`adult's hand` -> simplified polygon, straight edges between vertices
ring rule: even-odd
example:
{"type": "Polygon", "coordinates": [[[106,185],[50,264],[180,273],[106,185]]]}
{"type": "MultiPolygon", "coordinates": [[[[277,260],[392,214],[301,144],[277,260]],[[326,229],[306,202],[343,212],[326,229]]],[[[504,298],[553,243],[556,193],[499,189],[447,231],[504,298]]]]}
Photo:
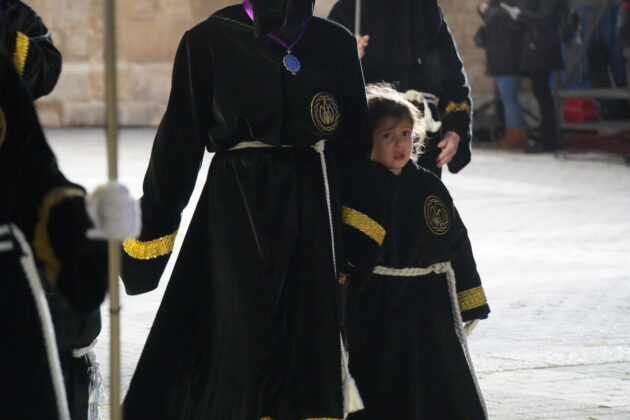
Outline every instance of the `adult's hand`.
{"type": "Polygon", "coordinates": [[[458,134],[452,131],[447,131],[443,139],[439,142],[437,146],[442,150],[437,159],[437,167],[440,168],[451,161],[457,152],[458,148],[461,138],[458,134]]]}
{"type": "Polygon", "coordinates": [[[510,6],[503,2],[500,2],[500,6],[507,11],[510,16],[513,20],[518,20],[518,18],[521,12],[520,8],[514,6],[510,6]]]}
{"type": "Polygon", "coordinates": [[[365,49],[368,45],[369,37],[370,39],[369,35],[363,35],[355,34],[355,37],[357,41],[358,50],[360,59],[361,58],[363,58],[365,54],[365,49]]]}

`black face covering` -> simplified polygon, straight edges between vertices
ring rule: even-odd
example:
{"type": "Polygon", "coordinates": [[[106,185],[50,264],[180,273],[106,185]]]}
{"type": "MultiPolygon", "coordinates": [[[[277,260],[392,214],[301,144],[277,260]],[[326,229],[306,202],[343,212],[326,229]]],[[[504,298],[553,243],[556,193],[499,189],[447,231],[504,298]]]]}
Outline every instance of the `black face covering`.
{"type": "Polygon", "coordinates": [[[314,0],[250,0],[253,9],[254,17],[254,28],[256,36],[260,37],[269,33],[274,33],[289,41],[295,38],[299,34],[302,24],[313,15],[314,0]]]}

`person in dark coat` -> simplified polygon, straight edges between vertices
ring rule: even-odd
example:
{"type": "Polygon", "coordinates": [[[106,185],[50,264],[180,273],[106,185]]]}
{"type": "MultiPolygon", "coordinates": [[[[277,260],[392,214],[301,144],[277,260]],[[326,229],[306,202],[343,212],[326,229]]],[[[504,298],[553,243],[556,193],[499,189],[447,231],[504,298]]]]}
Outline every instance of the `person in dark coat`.
{"type": "MultiPolygon", "coordinates": [[[[372,156],[381,185],[386,193],[384,212],[369,199],[374,193],[364,198],[371,206],[352,196],[352,202],[344,210],[344,222],[351,227],[342,231],[352,253],[348,254],[352,269],[346,278],[346,308],[345,323],[351,356],[349,361],[366,409],[350,415],[348,419],[401,419],[410,420],[433,419],[486,419],[487,415],[467,347],[465,329],[488,316],[489,310],[465,227],[446,188],[435,175],[417,166],[412,159],[414,144],[418,145],[418,111],[394,89],[382,86],[367,85],[367,90],[374,144],[372,156]],[[364,213],[361,217],[355,215],[357,207],[364,213]]],[[[363,192],[356,187],[355,196],[363,192]]]]}
{"type": "Polygon", "coordinates": [[[525,150],[532,153],[553,152],[561,148],[561,144],[558,135],[558,126],[554,101],[551,89],[551,72],[563,69],[560,34],[563,23],[569,17],[569,8],[566,0],[521,0],[521,7],[502,2],[501,6],[506,10],[514,21],[524,25],[523,45],[520,58],[520,70],[530,78],[534,94],[539,106],[541,119],[540,130],[540,137],[532,144],[527,146],[525,150]]]}
{"type": "MultiPolygon", "coordinates": [[[[82,316],[97,310],[104,298],[107,288],[107,247],[105,242],[97,239],[120,238],[137,230],[135,207],[124,186],[109,184],[87,197],[83,188],[67,180],[57,166],[55,156],[47,143],[38,121],[31,97],[8,55],[0,49],[0,180],[0,272],[0,336],[4,337],[0,350],[0,396],[0,411],[2,418],[43,420],[58,419],[81,418],[87,417],[87,383],[85,387],[85,415],[75,415],[69,408],[58,346],[61,342],[59,319],[52,319],[46,294],[53,293],[82,316]]],[[[82,375],[87,381],[87,369],[91,366],[85,360],[82,375]]]]}
{"type": "Polygon", "coordinates": [[[224,7],[184,34],[175,57],[171,92],[167,109],[158,129],[144,182],[142,202],[143,230],[139,237],[124,242],[122,277],[128,294],[144,293],[156,287],[172,251],[182,215],[195,183],[204,151],[214,152],[208,175],[163,298],[124,401],[125,418],[177,419],[261,419],[290,420],[312,418],[340,419],[361,405],[353,403],[356,392],[351,376],[341,377],[342,354],[337,286],[338,236],[341,217],[339,182],[345,171],[369,164],[370,141],[364,85],[355,38],[341,25],[312,16],[312,0],[254,1],[224,7]]]}
{"type": "Polygon", "coordinates": [[[504,136],[491,142],[490,147],[496,149],[520,149],[527,144],[528,136],[522,110],[518,98],[518,93],[521,81],[520,70],[520,62],[523,43],[523,26],[511,19],[507,11],[501,7],[499,0],[481,1],[477,9],[484,22],[475,36],[475,42],[477,46],[484,48],[486,55],[486,74],[493,77],[503,106],[506,126],[506,131],[504,136]]]}
{"type": "MultiPolygon", "coordinates": [[[[471,158],[471,98],[464,68],[454,41],[437,0],[411,0],[399,1],[363,0],[361,7],[361,36],[358,36],[359,46],[364,49],[362,64],[366,83],[383,82],[395,83],[400,91],[414,90],[424,94],[434,119],[442,121],[442,129],[428,137],[425,146],[425,152],[420,156],[419,164],[440,177],[442,167],[447,164],[450,172],[457,173],[468,164],[471,158]]],[[[355,32],[355,0],[339,0],[332,8],[328,17],[355,32]]]]}
{"type": "Polygon", "coordinates": [[[40,17],[25,3],[20,0],[0,0],[0,46],[10,53],[13,58],[14,64],[18,72],[26,83],[29,92],[33,100],[50,93],[58,80],[61,69],[61,55],[53,44],[50,33],[40,17]]]}

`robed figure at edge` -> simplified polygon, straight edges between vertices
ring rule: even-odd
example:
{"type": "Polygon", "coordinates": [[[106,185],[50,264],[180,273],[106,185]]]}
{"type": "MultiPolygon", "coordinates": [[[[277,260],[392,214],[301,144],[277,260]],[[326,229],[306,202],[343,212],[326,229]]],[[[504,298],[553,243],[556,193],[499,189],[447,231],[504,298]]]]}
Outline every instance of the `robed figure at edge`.
{"type": "Polygon", "coordinates": [[[124,243],[123,280],[129,294],[143,293],[155,288],[171,253],[183,210],[193,189],[204,151],[215,152],[208,176],[169,283],[124,402],[124,414],[127,419],[264,419],[285,420],[344,417],[344,400],[336,273],[336,234],[340,223],[339,184],[341,172],[369,163],[370,139],[363,79],[354,37],[343,26],[312,16],[313,0],[252,1],[223,8],[184,34],[175,59],[169,103],[156,137],[144,182],[142,234],[124,243]]]}

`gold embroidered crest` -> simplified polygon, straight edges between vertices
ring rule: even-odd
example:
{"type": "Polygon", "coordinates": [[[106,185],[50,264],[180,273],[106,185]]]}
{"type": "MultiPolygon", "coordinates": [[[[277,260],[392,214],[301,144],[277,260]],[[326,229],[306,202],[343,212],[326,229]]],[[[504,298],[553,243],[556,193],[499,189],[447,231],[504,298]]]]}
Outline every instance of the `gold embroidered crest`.
{"type": "Polygon", "coordinates": [[[329,134],[334,132],[339,124],[340,114],[336,99],[331,94],[324,92],[320,92],[314,96],[311,102],[311,118],[316,128],[323,134],[329,134]]]}
{"type": "Polygon", "coordinates": [[[438,196],[431,195],[425,200],[424,209],[425,220],[428,227],[435,235],[443,235],[448,232],[450,225],[450,220],[447,208],[443,201],[438,196]]]}
{"type": "Polygon", "coordinates": [[[4,142],[6,136],[7,130],[6,118],[3,110],[0,106],[0,148],[1,148],[4,142]]]}

